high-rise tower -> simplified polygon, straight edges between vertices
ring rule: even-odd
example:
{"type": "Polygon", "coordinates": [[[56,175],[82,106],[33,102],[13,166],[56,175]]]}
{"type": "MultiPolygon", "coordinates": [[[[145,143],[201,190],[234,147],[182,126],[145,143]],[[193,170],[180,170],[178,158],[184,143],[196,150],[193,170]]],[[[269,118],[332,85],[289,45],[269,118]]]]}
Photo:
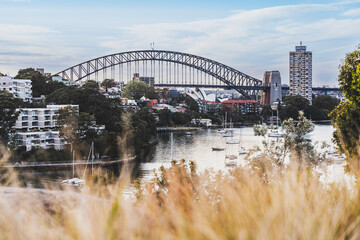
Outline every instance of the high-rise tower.
{"type": "Polygon", "coordinates": [[[295,52],[291,51],[289,55],[289,69],[290,91],[290,95],[300,95],[309,100],[310,104],[312,104],[312,52],[306,50],[306,46],[303,46],[301,41],[299,46],[295,46],[295,52]]]}

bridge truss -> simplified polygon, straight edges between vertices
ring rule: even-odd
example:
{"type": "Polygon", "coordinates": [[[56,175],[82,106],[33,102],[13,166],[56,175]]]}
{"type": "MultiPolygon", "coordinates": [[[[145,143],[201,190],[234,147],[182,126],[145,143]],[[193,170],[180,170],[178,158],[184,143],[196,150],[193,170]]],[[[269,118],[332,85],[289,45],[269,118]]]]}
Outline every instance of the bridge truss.
{"type": "Polygon", "coordinates": [[[93,79],[98,80],[100,75],[101,80],[107,78],[115,79],[118,75],[118,79],[126,83],[132,79],[132,74],[137,73],[145,77],[154,77],[155,81],[155,86],[168,87],[218,87],[235,89],[244,96],[250,99],[257,95],[263,88],[261,81],[224,64],[202,57],[190,54],[172,51],[156,50],[143,50],[141,51],[134,51],[118,53],[100,57],[84,62],[66,69],[56,74],[69,81],[79,81],[85,79],[93,79]]]}

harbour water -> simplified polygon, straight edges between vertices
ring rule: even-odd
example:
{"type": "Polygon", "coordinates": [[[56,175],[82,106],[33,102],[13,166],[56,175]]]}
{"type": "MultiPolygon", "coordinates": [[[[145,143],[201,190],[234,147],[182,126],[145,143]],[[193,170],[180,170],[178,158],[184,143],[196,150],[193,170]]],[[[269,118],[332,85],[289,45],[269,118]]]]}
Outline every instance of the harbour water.
{"type": "MultiPolygon", "coordinates": [[[[152,176],[152,170],[160,168],[163,164],[166,167],[171,165],[171,159],[179,160],[182,159],[195,162],[199,171],[207,169],[220,170],[226,170],[229,168],[224,165],[225,151],[212,151],[212,147],[219,146],[225,147],[225,142],[232,138],[224,138],[222,134],[214,130],[206,129],[202,129],[192,132],[192,135],[186,135],[185,132],[173,132],[173,146],[171,149],[171,132],[158,133],[158,143],[154,148],[146,162],[142,163],[140,167],[140,175],[145,178],[152,176]]],[[[60,185],[61,180],[71,177],[73,171],[62,171],[58,172],[23,172],[19,173],[19,177],[26,187],[36,187],[50,185],[55,187],[60,185]]],[[[313,142],[325,142],[331,145],[332,134],[334,130],[331,125],[316,125],[314,131],[309,136],[313,142]]],[[[241,130],[241,138],[242,144],[247,150],[257,145],[260,146],[262,141],[262,137],[254,136],[253,127],[243,127],[241,130]]],[[[234,135],[233,140],[240,141],[240,128],[234,128],[234,135]]],[[[240,160],[246,155],[240,155],[240,160]]]]}
{"type": "MultiPolygon", "coordinates": [[[[211,168],[214,170],[225,170],[229,168],[224,165],[225,151],[212,151],[212,147],[219,146],[225,147],[225,142],[229,140],[229,138],[224,138],[221,133],[208,129],[203,129],[195,132],[191,135],[187,135],[182,132],[173,132],[173,156],[171,159],[171,146],[170,142],[171,138],[171,133],[158,133],[158,140],[159,142],[155,150],[150,157],[150,162],[142,164],[141,169],[142,171],[147,172],[162,165],[169,166],[172,159],[178,160],[183,159],[196,162],[197,166],[200,171],[211,168]]],[[[238,141],[241,139],[242,145],[247,149],[249,149],[262,144],[263,137],[254,136],[253,127],[242,127],[240,133],[240,128],[236,128],[232,129],[234,132],[233,140],[238,141]]],[[[326,125],[316,124],[313,132],[309,134],[309,137],[313,143],[318,142],[325,142],[330,145],[334,129],[332,125],[326,125]]],[[[241,154],[240,158],[244,158],[246,156],[241,154]]]]}

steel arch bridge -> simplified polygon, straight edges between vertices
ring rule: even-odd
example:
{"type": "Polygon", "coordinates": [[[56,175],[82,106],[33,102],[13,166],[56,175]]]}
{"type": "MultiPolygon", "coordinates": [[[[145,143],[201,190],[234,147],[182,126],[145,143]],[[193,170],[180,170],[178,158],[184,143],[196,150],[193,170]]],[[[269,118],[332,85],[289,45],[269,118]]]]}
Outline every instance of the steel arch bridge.
{"type": "Polygon", "coordinates": [[[144,65],[150,61],[151,65],[151,76],[158,75],[155,81],[155,86],[164,87],[178,87],[231,88],[236,90],[248,99],[252,99],[264,88],[261,81],[224,64],[215,61],[210,59],[190,54],[179,52],[160,50],[141,50],[135,51],[123,52],[104,56],[80,63],[55,74],[61,76],[63,79],[71,81],[79,81],[86,78],[89,79],[91,75],[103,72],[103,77],[107,69],[111,69],[112,77],[116,66],[119,66],[119,74],[121,69],[127,68],[127,72],[129,72],[129,64],[135,63],[135,72],[140,71],[139,63],[143,62],[143,73],[144,71],[144,65]],[[171,73],[172,64],[175,66],[171,73]],[[157,67],[155,61],[159,63],[157,67]],[[200,71],[201,77],[198,76],[200,71]],[[195,71],[197,72],[197,78],[196,76],[195,71]],[[164,62],[166,65],[164,68],[164,62]]]}

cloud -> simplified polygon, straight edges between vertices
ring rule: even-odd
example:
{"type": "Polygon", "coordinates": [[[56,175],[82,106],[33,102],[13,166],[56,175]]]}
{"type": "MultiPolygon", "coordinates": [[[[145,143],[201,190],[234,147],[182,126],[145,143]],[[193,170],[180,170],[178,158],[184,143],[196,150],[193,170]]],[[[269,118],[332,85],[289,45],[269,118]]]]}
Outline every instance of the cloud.
{"type": "MultiPolygon", "coordinates": [[[[115,31],[119,35],[100,40],[100,46],[108,49],[108,53],[138,49],[149,48],[149,42],[155,42],[155,48],[181,51],[196,54],[222,62],[253,76],[261,79],[264,71],[278,69],[282,72],[283,81],[287,81],[288,75],[288,52],[294,49],[294,45],[303,40],[317,57],[318,62],[313,63],[315,83],[329,82],[329,77],[322,78],[320,73],[326,72],[325,66],[338,70],[336,62],[340,62],[340,56],[346,54],[335,49],[325,53],[323,49],[332,44],[337,47],[342,44],[348,44],[347,40],[360,39],[360,32],[353,29],[360,29],[360,19],[350,19],[336,18],[345,6],[354,2],[345,2],[333,4],[311,4],[282,6],[259,9],[234,11],[228,17],[210,20],[176,23],[143,24],[120,28],[115,31]],[[327,61],[329,57],[335,57],[331,65],[321,64],[323,61],[327,61]],[[119,42],[119,36],[123,36],[119,42]],[[319,58],[317,51],[321,54],[319,58]]],[[[331,81],[337,81],[334,74],[331,81]]]]}
{"type": "Polygon", "coordinates": [[[357,9],[351,9],[343,13],[344,16],[352,17],[356,16],[360,16],[360,8],[355,8],[357,9]]]}

